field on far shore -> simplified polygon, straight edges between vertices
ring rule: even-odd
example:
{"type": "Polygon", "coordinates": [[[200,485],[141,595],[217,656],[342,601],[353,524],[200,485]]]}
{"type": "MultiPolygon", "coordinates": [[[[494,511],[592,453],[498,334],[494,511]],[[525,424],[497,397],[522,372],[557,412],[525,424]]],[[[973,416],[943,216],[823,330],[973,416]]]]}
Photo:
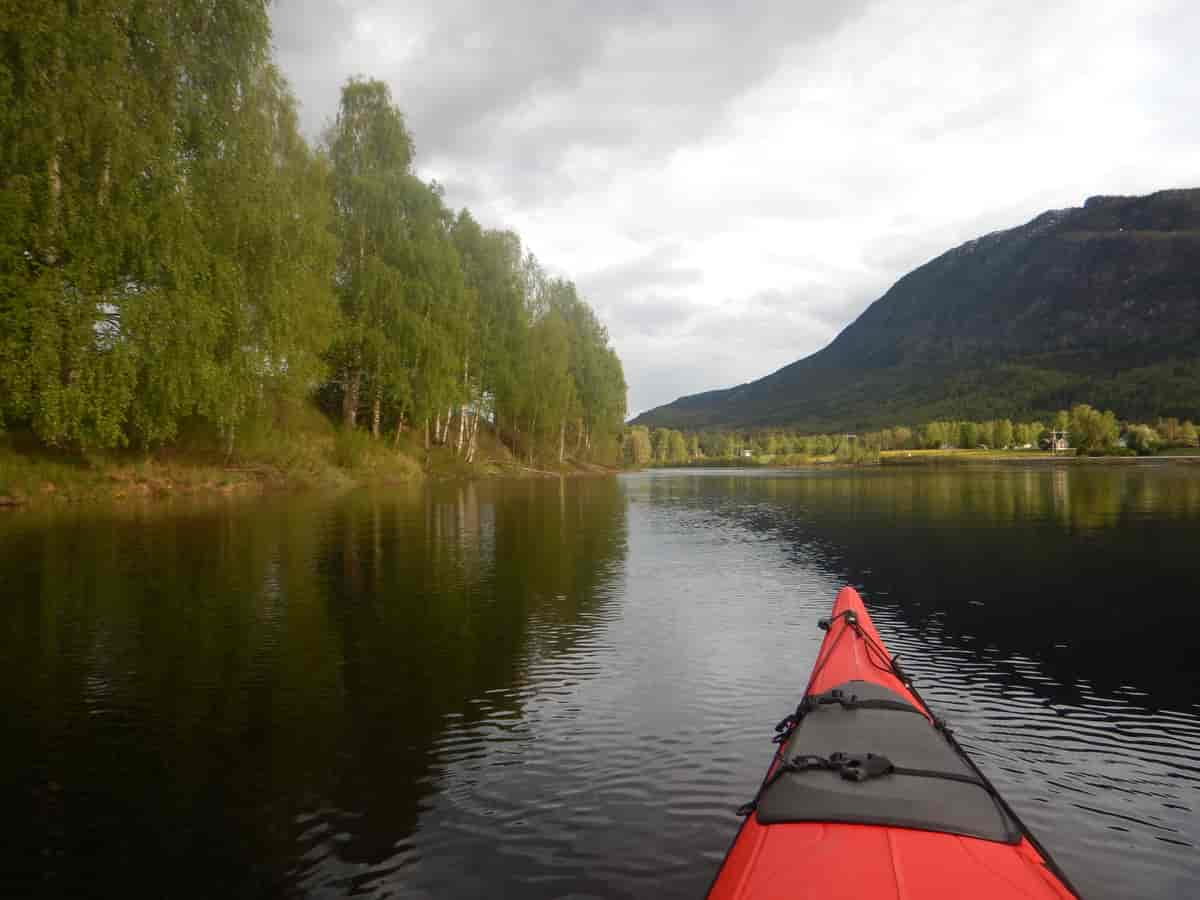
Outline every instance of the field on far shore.
{"type": "Polygon", "coordinates": [[[1054,452],[1042,450],[1022,449],[1005,450],[991,449],[933,449],[880,451],[881,463],[885,465],[896,465],[944,462],[1075,462],[1087,464],[1132,464],[1166,460],[1200,462],[1200,449],[1182,447],[1166,449],[1152,456],[1117,455],[1099,456],[1076,455],[1074,450],[1054,452]]]}

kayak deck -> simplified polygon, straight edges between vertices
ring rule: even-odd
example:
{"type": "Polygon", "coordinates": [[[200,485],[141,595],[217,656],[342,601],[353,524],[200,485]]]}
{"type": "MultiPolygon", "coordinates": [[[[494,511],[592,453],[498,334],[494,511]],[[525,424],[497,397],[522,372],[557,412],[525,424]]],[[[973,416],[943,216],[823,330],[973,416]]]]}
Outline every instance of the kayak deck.
{"type": "Polygon", "coordinates": [[[911,898],[1069,898],[1075,895],[1016,817],[912,689],[888,655],[856,591],[848,587],[839,592],[810,681],[798,711],[780,723],[779,748],[757,797],[742,810],[748,814],[710,890],[710,898],[911,898]]]}

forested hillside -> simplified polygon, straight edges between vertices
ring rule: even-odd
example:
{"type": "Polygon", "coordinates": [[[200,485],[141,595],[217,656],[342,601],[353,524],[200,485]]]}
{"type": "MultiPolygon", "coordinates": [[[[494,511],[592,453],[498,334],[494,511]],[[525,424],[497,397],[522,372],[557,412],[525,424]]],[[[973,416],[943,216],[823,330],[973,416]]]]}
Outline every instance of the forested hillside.
{"type": "Polygon", "coordinates": [[[1120,419],[1195,418],[1200,411],[1200,190],[1176,190],[1143,197],[1092,197],[1084,207],[1047,212],[1023,226],[970,241],[904,276],[823,350],[754,382],[729,389],[688,396],[639,416],[637,424],[693,430],[709,428],[794,428],[810,433],[839,430],[861,431],[937,420],[1050,419],[1056,411],[1082,403],[1113,410],[1120,419]]]}
{"type": "Polygon", "coordinates": [[[317,402],[346,428],[368,432],[381,441],[416,434],[424,445],[447,444],[469,461],[482,423],[524,457],[615,459],[625,411],[625,382],[605,329],[570,282],[547,275],[513,232],[484,227],[467,212],[448,209],[438,187],[414,174],[414,140],[384,83],[358,79],[344,85],[336,120],[315,148],[298,131],[295,99],[273,63],[266,0],[111,0],[77,3],[3,1],[0,23],[0,428],[34,435],[45,446],[78,450],[169,445],[185,432],[208,432],[231,454],[246,430],[269,428],[287,403],[317,402]]]}

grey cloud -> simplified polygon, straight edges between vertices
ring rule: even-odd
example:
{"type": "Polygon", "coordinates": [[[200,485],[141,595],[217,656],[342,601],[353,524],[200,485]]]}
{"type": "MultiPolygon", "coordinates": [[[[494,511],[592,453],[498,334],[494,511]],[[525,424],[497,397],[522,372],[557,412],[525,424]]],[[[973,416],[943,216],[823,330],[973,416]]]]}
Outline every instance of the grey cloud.
{"type": "MultiPolygon", "coordinates": [[[[792,354],[789,361],[818,349],[833,336],[834,323],[842,319],[838,314],[829,315],[830,296],[813,298],[812,293],[770,290],[708,310],[690,320],[683,332],[688,339],[722,343],[726,348],[737,347],[751,358],[765,350],[776,349],[792,354]]],[[[755,363],[762,366],[761,357],[755,363]]],[[[770,370],[762,370],[764,376],[770,370]]]]}
{"type": "Polygon", "coordinates": [[[1200,3],[1153,0],[1134,6],[1078,0],[969,5],[933,0],[918,3],[677,0],[538,3],[471,0],[277,0],[272,9],[279,60],[300,98],[309,136],[334,114],[341,83],[355,73],[388,81],[415,134],[420,172],[443,182],[449,204],[468,204],[485,225],[517,228],[549,269],[574,278],[605,321],[626,367],[632,413],[701,390],[752,380],[818,349],[904,273],[963,241],[1099,193],[1138,193],[1193,182],[1200,143],[1200,76],[1192,40],[1200,24],[1200,3]]]}
{"type": "Polygon", "coordinates": [[[862,312],[879,294],[847,286],[807,285],[787,290],[771,289],[752,296],[745,305],[753,314],[769,319],[774,318],[777,323],[794,323],[807,332],[818,333],[821,328],[829,337],[862,312]]]}
{"type": "Polygon", "coordinates": [[[834,337],[845,322],[857,315],[874,297],[867,298],[859,292],[808,285],[786,290],[767,290],[714,307],[701,306],[682,298],[656,298],[654,303],[619,306],[612,333],[619,346],[630,386],[629,407],[631,415],[689,394],[751,381],[820,349],[834,337]],[[673,323],[673,328],[659,327],[664,323],[673,323]]]}
{"type": "Polygon", "coordinates": [[[702,312],[702,308],[685,298],[654,296],[608,307],[606,320],[611,334],[618,338],[628,335],[637,335],[643,337],[653,337],[686,333],[687,323],[702,312]]]}
{"type": "Polygon", "coordinates": [[[662,245],[633,260],[624,262],[580,275],[576,280],[584,296],[600,298],[610,303],[641,295],[652,289],[666,287],[680,287],[700,282],[704,272],[693,266],[680,265],[681,249],[675,245],[662,245]]]}
{"type": "Polygon", "coordinates": [[[302,100],[304,125],[312,133],[334,112],[338,84],[357,72],[387,80],[411,123],[421,155],[442,169],[477,164],[513,175],[507,181],[513,193],[535,194],[547,184],[563,190],[562,166],[575,148],[612,153],[615,161],[660,155],[719,124],[726,106],[771,71],[781,55],[829,36],[861,11],[864,2],[799,4],[780,0],[735,4],[711,2],[595,2],[542,3],[448,2],[407,4],[402,10],[376,3],[347,3],[332,10],[320,0],[294,0],[275,7],[276,46],[302,100]],[[343,59],[340,51],[371,23],[394,30],[406,44],[388,60],[343,59]]]}

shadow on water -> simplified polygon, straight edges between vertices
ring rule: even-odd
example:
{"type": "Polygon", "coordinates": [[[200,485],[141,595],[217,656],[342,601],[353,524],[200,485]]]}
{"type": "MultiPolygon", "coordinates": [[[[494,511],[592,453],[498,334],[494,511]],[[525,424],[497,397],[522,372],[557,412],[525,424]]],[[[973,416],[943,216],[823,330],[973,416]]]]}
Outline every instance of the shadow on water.
{"type": "Polygon", "coordinates": [[[162,507],[14,517],[1,521],[0,700],[9,726],[0,753],[9,826],[0,881],[7,896],[248,896],[359,891],[414,859],[410,838],[438,792],[439,740],[448,728],[519,717],[523,671],[531,657],[571,651],[625,552],[623,502],[616,483],[599,479],[565,488],[558,482],[442,486],[352,495],[337,502],[289,498],[246,505],[167,510],[162,507]]]}

